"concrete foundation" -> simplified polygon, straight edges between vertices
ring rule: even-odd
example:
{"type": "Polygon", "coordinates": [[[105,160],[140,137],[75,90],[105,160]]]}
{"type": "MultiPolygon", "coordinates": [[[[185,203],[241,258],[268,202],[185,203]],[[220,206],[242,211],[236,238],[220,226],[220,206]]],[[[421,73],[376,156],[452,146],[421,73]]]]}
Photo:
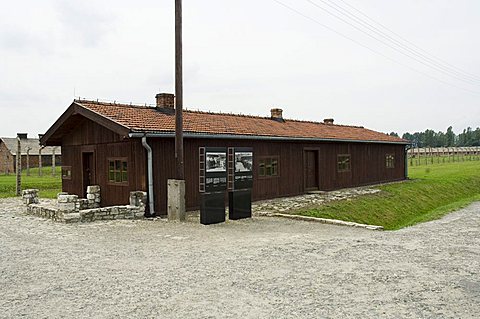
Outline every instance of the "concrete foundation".
{"type": "Polygon", "coordinates": [[[167,212],[169,221],[185,221],[186,217],[185,198],[185,180],[179,180],[169,179],[167,185],[167,212]]]}

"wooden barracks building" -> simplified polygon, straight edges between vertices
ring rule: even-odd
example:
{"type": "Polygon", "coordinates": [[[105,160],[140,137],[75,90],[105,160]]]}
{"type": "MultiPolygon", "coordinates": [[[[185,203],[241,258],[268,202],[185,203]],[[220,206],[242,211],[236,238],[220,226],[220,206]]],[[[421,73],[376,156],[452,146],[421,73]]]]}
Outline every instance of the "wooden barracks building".
{"type": "MultiPolygon", "coordinates": [[[[361,127],[338,125],[329,120],[314,122],[283,119],[281,109],[271,109],[271,116],[265,117],[211,113],[196,111],[184,111],[184,136],[186,199],[187,210],[198,208],[200,203],[199,182],[199,147],[252,147],[254,154],[254,173],[253,200],[298,195],[314,190],[328,190],[402,180],[406,178],[405,156],[407,141],[361,127]]],[[[167,214],[167,180],[175,177],[174,135],[175,127],[174,96],[170,94],[156,94],[156,107],[140,106],[82,100],[75,100],[41,139],[41,144],[47,146],[61,146],[63,191],[84,197],[87,185],[100,185],[102,193],[102,206],[127,204],[130,191],[142,190],[147,192],[147,151],[142,142],[143,138],[153,151],[153,165],[155,208],[157,214],[167,214]]]]}

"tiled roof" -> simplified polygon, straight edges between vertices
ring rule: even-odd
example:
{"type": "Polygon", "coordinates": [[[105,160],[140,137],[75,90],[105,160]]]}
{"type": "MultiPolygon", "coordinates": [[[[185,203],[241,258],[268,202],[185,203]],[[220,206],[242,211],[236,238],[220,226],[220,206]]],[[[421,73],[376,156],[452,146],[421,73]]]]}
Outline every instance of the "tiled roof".
{"type": "MultiPolygon", "coordinates": [[[[39,155],[40,144],[39,143],[39,139],[31,138],[21,139],[21,151],[22,155],[27,155],[27,149],[29,149],[29,155],[39,155]]],[[[3,142],[7,148],[12,154],[16,154],[17,150],[17,138],[0,137],[0,142],[3,142]]],[[[42,155],[53,155],[53,147],[47,146],[42,149],[42,155]]],[[[55,155],[61,155],[61,147],[55,147],[55,155]]]]}
{"type": "MultiPolygon", "coordinates": [[[[275,121],[268,117],[262,117],[194,111],[185,110],[183,115],[184,121],[184,133],[220,135],[234,135],[266,137],[297,138],[327,139],[336,140],[367,141],[408,144],[408,142],[402,139],[360,127],[354,126],[336,125],[286,119],[282,122],[275,121]]],[[[175,131],[175,118],[174,111],[169,109],[158,109],[151,107],[81,100],[76,100],[75,103],[85,108],[128,128],[132,132],[166,133],[175,131]]]]}

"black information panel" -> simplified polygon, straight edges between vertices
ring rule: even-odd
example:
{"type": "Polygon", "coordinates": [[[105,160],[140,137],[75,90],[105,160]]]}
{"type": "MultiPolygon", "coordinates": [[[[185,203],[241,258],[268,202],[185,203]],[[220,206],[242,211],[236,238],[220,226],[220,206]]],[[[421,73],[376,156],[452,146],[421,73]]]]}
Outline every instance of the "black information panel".
{"type": "Polygon", "coordinates": [[[205,193],[201,194],[201,206],[200,223],[204,225],[214,224],[219,223],[225,222],[225,192],[215,192],[211,193],[205,193]]]}
{"type": "Polygon", "coordinates": [[[238,190],[229,192],[229,219],[234,220],[246,218],[251,218],[252,214],[251,209],[251,192],[250,188],[245,190],[238,190]]]}
{"type": "Polygon", "coordinates": [[[219,147],[206,147],[204,148],[200,148],[200,156],[199,160],[200,168],[200,178],[201,204],[200,220],[202,224],[208,225],[209,224],[220,223],[225,221],[225,192],[227,188],[227,149],[219,147]]]}
{"type": "Polygon", "coordinates": [[[209,192],[226,191],[227,187],[227,159],[226,148],[216,148],[205,148],[205,192],[209,192]]]}
{"type": "Polygon", "coordinates": [[[239,147],[229,149],[229,161],[232,166],[230,169],[231,173],[233,170],[233,188],[229,193],[229,218],[233,220],[251,217],[251,190],[253,187],[253,148],[239,147]]]}
{"type": "Polygon", "coordinates": [[[253,148],[234,148],[234,190],[249,189],[253,188],[253,148]]]}

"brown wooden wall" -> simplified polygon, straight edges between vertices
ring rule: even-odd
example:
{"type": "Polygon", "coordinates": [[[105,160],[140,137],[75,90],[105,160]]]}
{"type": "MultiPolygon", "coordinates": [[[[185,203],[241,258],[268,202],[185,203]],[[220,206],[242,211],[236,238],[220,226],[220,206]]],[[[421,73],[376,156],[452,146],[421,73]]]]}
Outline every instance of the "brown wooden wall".
{"type": "Polygon", "coordinates": [[[142,190],[146,191],[147,186],[146,181],[146,158],[145,151],[139,139],[124,139],[110,131],[88,120],[83,120],[76,128],[73,132],[63,139],[62,144],[63,166],[71,166],[71,179],[62,179],[63,191],[78,195],[84,198],[86,191],[83,186],[83,167],[82,163],[83,157],[82,153],[94,153],[94,179],[92,183],[101,186],[102,205],[104,206],[129,204],[129,195],[130,191],[142,190]],[[128,185],[108,183],[108,158],[122,158],[127,158],[128,164],[128,185]]]}
{"type": "MultiPolygon", "coordinates": [[[[319,190],[329,190],[405,179],[404,146],[391,144],[323,142],[313,143],[255,140],[185,139],[185,157],[186,199],[187,209],[195,209],[199,207],[200,195],[199,197],[198,160],[200,147],[254,147],[254,177],[253,200],[297,195],[307,192],[304,176],[304,159],[306,151],[315,152],[315,156],[309,156],[317,161],[316,165],[318,185],[319,190]],[[279,175],[275,177],[258,177],[258,159],[264,156],[279,156],[279,175]],[[347,172],[337,172],[337,154],[351,154],[351,170],[347,172]],[[393,154],[395,158],[395,168],[386,168],[386,154],[393,154]]],[[[64,137],[62,144],[63,165],[72,167],[72,180],[63,180],[63,191],[84,196],[85,191],[82,185],[82,153],[93,152],[95,165],[95,184],[100,185],[102,194],[102,205],[127,204],[130,191],[139,190],[147,191],[146,152],[139,139],[126,139],[88,120],[81,120],[70,135],[64,137]],[[116,185],[107,183],[108,164],[107,160],[114,157],[127,157],[129,181],[127,185],[116,185]]],[[[174,138],[147,138],[153,150],[155,202],[156,213],[166,214],[167,205],[167,180],[175,177],[174,138]]]]}
{"type": "MultiPolygon", "coordinates": [[[[304,168],[304,152],[307,150],[316,152],[319,186],[319,190],[329,190],[405,179],[404,145],[386,144],[348,143],[310,143],[267,141],[239,140],[187,139],[185,143],[185,162],[186,196],[187,209],[198,209],[200,199],[198,174],[199,170],[198,162],[199,148],[204,146],[215,147],[254,147],[254,177],[253,200],[258,200],[286,196],[292,196],[305,193],[304,168]],[[264,156],[279,156],[279,177],[258,177],[258,158],[264,156]],[[351,154],[351,170],[347,172],[337,172],[337,154],[351,154]],[[386,154],[393,154],[395,158],[395,168],[386,168],[386,154]]],[[[174,139],[149,139],[149,144],[153,147],[154,157],[154,183],[156,199],[156,210],[165,213],[167,205],[166,201],[167,191],[167,179],[175,177],[174,139]]]]}

